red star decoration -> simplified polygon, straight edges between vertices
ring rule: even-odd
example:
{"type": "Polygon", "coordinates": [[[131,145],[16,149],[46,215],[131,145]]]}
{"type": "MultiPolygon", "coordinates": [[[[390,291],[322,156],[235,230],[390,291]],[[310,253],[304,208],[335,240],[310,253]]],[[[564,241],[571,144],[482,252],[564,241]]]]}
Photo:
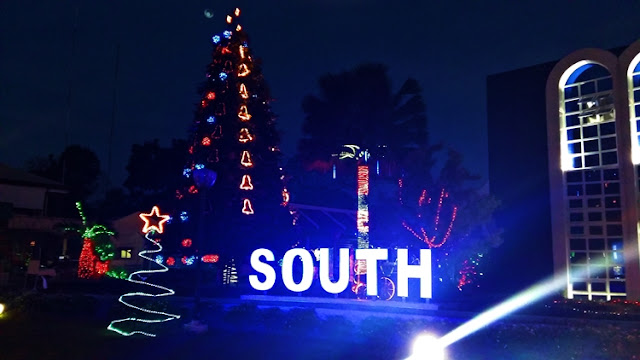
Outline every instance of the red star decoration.
{"type": "Polygon", "coordinates": [[[160,212],[158,206],[154,206],[151,211],[151,212],[147,214],[142,213],[138,216],[144,221],[144,225],[141,231],[145,234],[153,230],[157,231],[159,233],[163,233],[163,224],[170,219],[170,215],[160,215],[160,212]],[[157,227],[155,224],[151,224],[151,217],[160,218],[162,219],[157,222],[157,227]]]}

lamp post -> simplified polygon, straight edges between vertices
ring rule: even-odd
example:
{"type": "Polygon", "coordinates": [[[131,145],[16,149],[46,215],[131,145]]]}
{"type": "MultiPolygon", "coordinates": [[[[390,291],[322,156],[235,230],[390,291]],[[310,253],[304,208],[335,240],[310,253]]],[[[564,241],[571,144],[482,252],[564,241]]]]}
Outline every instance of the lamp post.
{"type": "Polygon", "coordinates": [[[200,300],[201,296],[200,291],[200,286],[202,275],[202,271],[201,267],[202,257],[201,253],[205,237],[205,228],[204,224],[205,216],[204,216],[209,189],[213,186],[217,178],[217,173],[209,169],[204,168],[200,169],[196,169],[193,174],[193,177],[200,194],[200,213],[198,227],[198,246],[196,250],[198,252],[196,268],[196,282],[194,300],[194,318],[200,318],[200,300]]]}

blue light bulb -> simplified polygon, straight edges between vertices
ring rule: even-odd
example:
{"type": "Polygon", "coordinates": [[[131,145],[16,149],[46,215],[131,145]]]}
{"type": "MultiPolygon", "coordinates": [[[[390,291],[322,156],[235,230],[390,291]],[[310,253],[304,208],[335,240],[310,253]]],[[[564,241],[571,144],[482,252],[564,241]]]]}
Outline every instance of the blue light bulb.
{"type": "Polygon", "coordinates": [[[213,43],[217,44],[219,43],[221,39],[219,35],[216,35],[212,37],[212,39],[213,43]]]}
{"type": "Polygon", "coordinates": [[[207,118],[207,122],[211,124],[216,122],[214,121],[216,120],[214,116],[210,116],[207,118]]]}
{"type": "Polygon", "coordinates": [[[203,169],[204,167],[204,165],[202,164],[196,164],[195,167],[195,169],[203,169]]]}
{"type": "Polygon", "coordinates": [[[190,177],[191,173],[192,170],[189,168],[185,168],[183,171],[183,176],[184,176],[188,178],[190,177]]]}
{"type": "Polygon", "coordinates": [[[228,30],[227,30],[223,32],[224,37],[228,39],[230,39],[232,34],[232,32],[228,30]]]}
{"type": "Polygon", "coordinates": [[[155,258],[156,263],[161,264],[163,263],[164,259],[162,255],[157,255],[155,258]]]}
{"type": "Polygon", "coordinates": [[[228,75],[224,72],[221,72],[219,75],[220,79],[224,81],[225,80],[226,80],[228,75]]]}
{"type": "Polygon", "coordinates": [[[180,215],[180,220],[184,222],[188,220],[188,215],[186,211],[182,211],[180,215]]]}

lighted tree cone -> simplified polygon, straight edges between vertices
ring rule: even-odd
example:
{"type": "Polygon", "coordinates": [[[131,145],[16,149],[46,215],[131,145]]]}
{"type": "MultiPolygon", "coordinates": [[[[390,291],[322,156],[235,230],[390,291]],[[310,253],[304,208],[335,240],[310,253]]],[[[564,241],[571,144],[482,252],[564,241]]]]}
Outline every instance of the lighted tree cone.
{"type": "Polygon", "coordinates": [[[82,250],[79,258],[78,271],[78,278],[89,279],[94,277],[94,269],[96,260],[96,256],[94,255],[91,240],[90,238],[84,238],[82,250]]]}
{"type": "Polygon", "coordinates": [[[166,287],[153,284],[140,280],[135,280],[133,277],[147,274],[167,272],[170,269],[146,255],[160,253],[163,247],[156,241],[150,238],[150,234],[156,233],[155,227],[152,227],[150,231],[145,234],[145,238],[157,248],[152,250],[143,250],[138,253],[139,256],[161,267],[161,269],[151,270],[142,270],[131,273],[126,280],[137,284],[148,286],[161,291],[160,293],[154,294],[146,292],[137,292],[125,294],[119,297],[119,302],[132,309],[137,310],[147,315],[155,315],[158,317],[152,319],[133,317],[124,318],[112,321],[107,329],[125,336],[130,336],[139,334],[155,338],[156,334],[140,330],[135,330],[127,331],[120,327],[127,322],[146,324],[153,324],[166,322],[180,318],[180,315],[159,311],[146,309],[142,307],[134,305],[129,302],[132,297],[142,297],[155,298],[168,296],[176,294],[173,290],[166,287]]]}
{"type": "Polygon", "coordinates": [[[174,244],[182,237],[189,236],[194,239],[194,245],[200,253],[216,252],[224,259],[234,258],[239,261],[246,256],[247,252],[264,245],[279,242],[278,247],[287,248],[291,230],[291,215],[286,208],[288,201],[282,194],[285,188],[284,171],[281,167],[280,138],[276,126],[276,115],[272,112],[270,103],[272,99],[260,63],[255,57],[246,32],[239,24],[241,20],[239,10],[229,14],[226,30],[212,36],[212,61],[207,67],[204,82],[198,89],[200,97],[190,129],[185,165],[182,172],[183,178],[176,193],[176,202],[172,206],[177,214],[187,214],[189,218],[172,227],[177,233],[170,232],[166,242],[174,244]],[[209,186],[198,184],[196,173],[203,168],[220,174],[215,183],[209,186]],[[217,233],[215,237],[199,238],[199,231],[217,233]],[[247,233],[255,234],[248,238],[247,233]],[[195,191],[189,190],[195,185],[195,191]]]}

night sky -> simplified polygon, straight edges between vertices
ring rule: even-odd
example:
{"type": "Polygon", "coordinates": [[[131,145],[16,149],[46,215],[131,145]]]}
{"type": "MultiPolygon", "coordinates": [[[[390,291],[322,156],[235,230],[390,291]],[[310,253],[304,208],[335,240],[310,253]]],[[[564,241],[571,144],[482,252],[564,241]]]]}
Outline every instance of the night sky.
{"type": "Polygon", "coordinates": [[[262,59],[265,76],[274,97],[273,105],[283,137],[282,148],[286,156],[294,155],[303,118],[300,104],[303,96],[315,90],[316,79],[324,73],[344,71],[362,62],[380,62],[388,65],[396,87],[409,76],[417,78],[424,90],[432,142],[442,142],[464,153],[468,168],[487,177],[486,75],[559,59],[574,50],[586,47],[610,48],[630,44],[640,36],[640,1],[636,0],[500,0],[417,1],[399,0],[322,0],[240,1],[94,0],[1,0],[0,5],[0,162],[21,168],[30,157],[61,153],[66,144],[80,144],[94,149],[101,159],[103,171],[108,172],[109,135],[112,122],[115,85],[117,101],[113,133],[111,181],[114,186],[122,183],[131,145],[158,138],[166,146],[172,138],[184,138],[193,117],[194,103],[200,100],[195,88],[204,78],[204,70],[211,60],[211,36],[225,29],[225,15],[238,5],[242,8],[241,23],[250,36],[254,54],[262,59]],[[75,54],[71,55],[75,8],[78,12],[75,54]],[[119,44],[119,76],[115,82],[116,46],[119,44]],[[213,11],[213,18],[204,17],[205,8],[213,11]],[[70,108],[67,98],[71,85],[70,108]]]}

